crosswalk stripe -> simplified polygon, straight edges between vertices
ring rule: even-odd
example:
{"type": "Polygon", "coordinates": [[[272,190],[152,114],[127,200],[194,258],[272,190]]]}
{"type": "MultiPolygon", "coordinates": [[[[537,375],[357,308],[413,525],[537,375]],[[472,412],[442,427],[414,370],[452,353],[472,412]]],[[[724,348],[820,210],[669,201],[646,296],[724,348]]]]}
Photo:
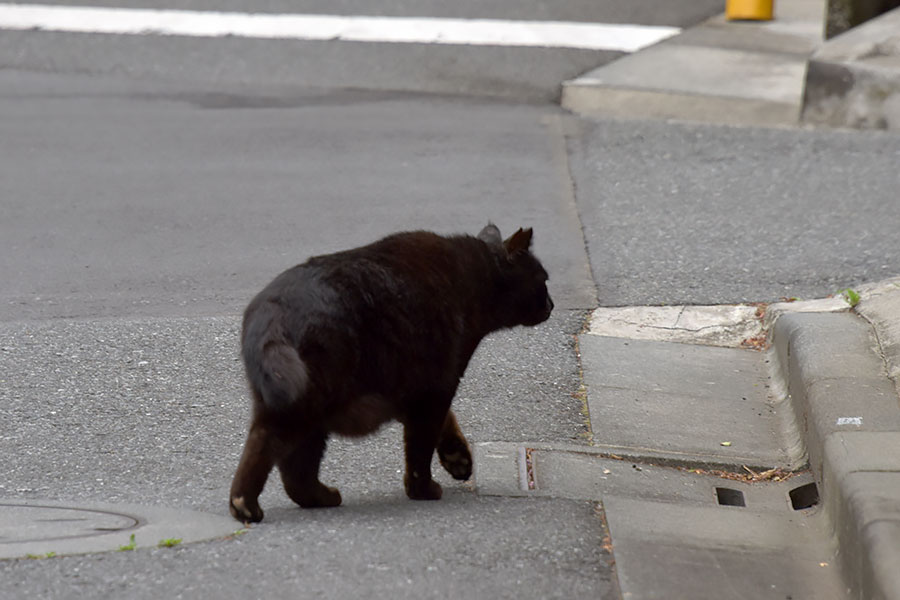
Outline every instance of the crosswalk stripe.
{"type": "Polygon", "coordinates": [[[247,38],[405,43],[545,47],[634,52],[681,32],[675,27],[548,21],[520,21],[489,19],[469,19],[252,13],[38,5],[0,3],[0,29],[117,34],[216,37],[234,36],[247,38]]]}

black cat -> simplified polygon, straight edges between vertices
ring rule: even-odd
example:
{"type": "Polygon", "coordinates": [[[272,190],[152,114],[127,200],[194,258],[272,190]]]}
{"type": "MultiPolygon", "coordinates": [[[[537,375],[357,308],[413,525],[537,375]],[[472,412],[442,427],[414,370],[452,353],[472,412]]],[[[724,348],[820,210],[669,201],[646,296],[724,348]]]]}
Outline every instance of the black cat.
{"type": "Polygon", "coordinates": [[[443,489],[431,478],[431,461],[435,449],[444,468],[456,479],[467,480],[472,474],[472,454],[449,406],[477,344],[491,331],[518,325],[536,325],[549,318],[553,305],[546,286],[547,273],[530,251],[532,229],[519,230],[504,242],[497,227],[489,223],[478,235],[445,237],[422,231],[395,234],[363,247],[314,258],[281,274],[256,296],[245,311],[242,334],[242,354],[253,400],[253,417],[245,447],[231,487],[230,511],[237,520],[257,522],[264,517],[257,500],[272,468],[278,466],[287,495],[302,507],[337,506],[342,502],[340,492],[318,481],[319,466],[330,432],[357,437],[372,432],[392,418],[403,424],[406,455],[405,491],[410,499],[440,499],[443,489]]]}

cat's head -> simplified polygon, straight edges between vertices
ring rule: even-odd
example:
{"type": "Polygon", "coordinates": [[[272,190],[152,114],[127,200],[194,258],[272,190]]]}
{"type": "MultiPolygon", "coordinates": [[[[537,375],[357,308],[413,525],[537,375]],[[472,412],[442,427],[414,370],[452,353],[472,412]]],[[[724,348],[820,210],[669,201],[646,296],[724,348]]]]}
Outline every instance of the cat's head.
{"type": "Polygon", "coordinates": [[[532,228],[524,229],[520,228],[507,239],[503,240],[499,230],[495,225],[489,224],[479,233],[478,238],[487,244],[500,256],[501,272],[500,313],[504,326],[527,325],[536,325],[548,319],[552,311],[554,305],[547,288],[548,274],[536,257],[530,251],[533,234],[532,228]]]}

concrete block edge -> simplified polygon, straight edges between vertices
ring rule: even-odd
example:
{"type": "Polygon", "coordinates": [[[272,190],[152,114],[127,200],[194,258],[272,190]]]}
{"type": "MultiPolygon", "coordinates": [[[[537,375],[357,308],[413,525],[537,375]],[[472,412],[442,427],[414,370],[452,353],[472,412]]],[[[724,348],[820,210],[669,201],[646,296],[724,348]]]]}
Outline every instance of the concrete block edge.
{"type": "MultiPolygon", "coordinates": [[[[773,364],[799,430],[797,434],[806,447],[823,502],[826,515],[831,524],[839,549],[838,555],[850,598],[900,598],[900,578],[895,576],[896,565],[900,557],[900,538],[889,535],[900,522],[879,520],[866,522],[862,513],[852,506],[866,490],[848,490],[845,483],[848,473],[859,471],[866,461],[859,448],[849,447],[842,442],[846,437],[858,434],[885,436],[900,443],[900,425],[893,431],[865,432],[873,424],[851,416],[833,423],[815,417],[819,406],[827,406],[831,387],[813,384],[832,379],[828,361],[841,361],[840,357],[828,353],[833,344],[847,341],[841,336],[849,330],[867,331],[878,340],[872,322],[856,314],[843,312],[826,314],[784,313],[776,317],[771,330],[773,364]],[[819,326],[829,321],[839,326],[831,330],[810,332],[811,321],[818,321],[819,326]],[[817,360],[808,360],[813,353],[820,353],[817,360]]],[[[890,383],[883,358],[872,348],[856,348],[867,355],[865,359],[884,372],[883,380],[890,383]]],[[[852,405],[865,409],[874,393],[871,386],[862,386],[861,392],[852,398],[852,405]]]]}

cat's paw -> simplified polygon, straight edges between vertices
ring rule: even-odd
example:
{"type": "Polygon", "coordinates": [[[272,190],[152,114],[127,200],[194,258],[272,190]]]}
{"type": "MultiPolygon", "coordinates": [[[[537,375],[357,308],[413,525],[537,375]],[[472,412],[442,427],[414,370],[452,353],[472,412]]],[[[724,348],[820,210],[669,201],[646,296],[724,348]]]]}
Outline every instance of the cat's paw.
{"type": "Polygon", "coordinates": [[[438,483],[431,479],[426,480],[411,478],[408,475],[404,477],[405,490],[408,498],[415,500],[439,500],[442,496],[442,488],[438,483]]]}
{"type": "Polygon", "coordinates": [[[461,480],[467,480],[471,477],[473,468],[473,462],[470,450],[464,441],[457,439],[452,439],[443,443],[437,448],[437,452],[440,462],[443,467],[454,479],[461,480]]]}
{"type": "Polygon", "coordinates": [[[318,483],[318,485],[310,495],[302,501],[297,503],[303,508],[332,507],[339,506],[342,502],[342,497],[338,489],[318,483]]]}
{"type": "Polygon", "coordinates": [[[230,498],[229,506],[231,515],[236,519],[244,523],[251,523],[260,522],[263,518],[264,514],[256,499],[251,500],[242,496],[234,496],[230,498]]]}
{"type": "Polygon", "coordinates": [[[342,498],[340,492],[335,488],[324,485],[320,482],[316,481],[314,485],[309,487],[298,487],[286,485],[285,488],[290,498],[297,504],[303,508],[333,507],[338,506],[342,503],[342,498]]]}

